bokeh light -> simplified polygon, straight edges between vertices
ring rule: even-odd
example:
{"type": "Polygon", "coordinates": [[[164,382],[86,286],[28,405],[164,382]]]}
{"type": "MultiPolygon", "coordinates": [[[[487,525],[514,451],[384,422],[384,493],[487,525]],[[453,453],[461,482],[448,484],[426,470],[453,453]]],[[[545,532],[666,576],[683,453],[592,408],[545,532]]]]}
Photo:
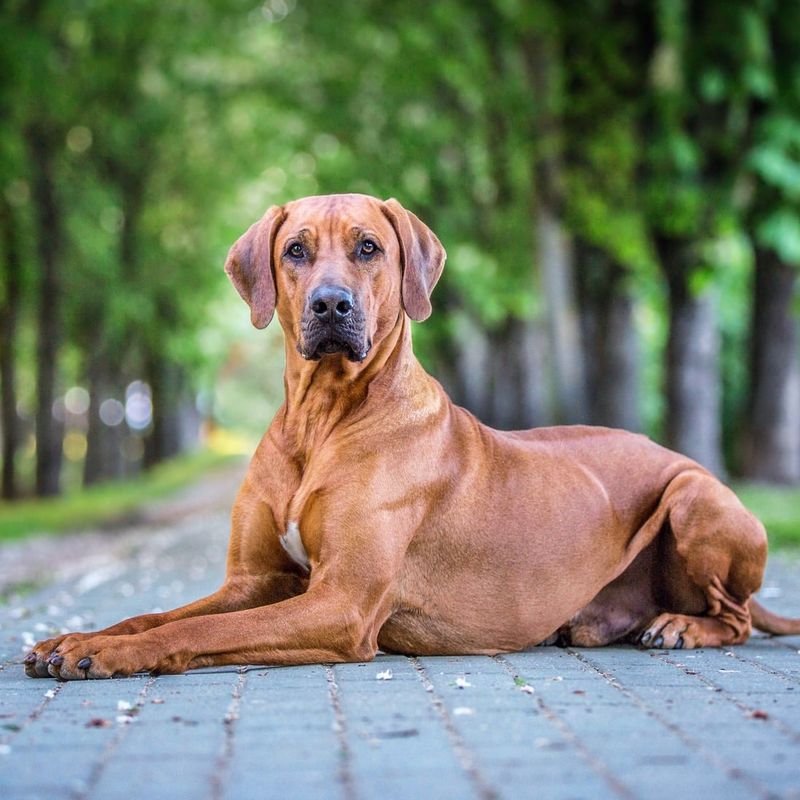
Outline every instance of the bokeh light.
{"type": "Polygon", "coordinates": [[[89,393],[85,388],[78,386],[74,386],[65,393],[64,402],[66,409],[70,414],[77,415],[82,415],[87,413],[90,405],[90,397],[89,393]]]}
{"type": "Polygon", "coordinates": [[[128,425],[132,430],[139,431],[144,430],[152,423],[153,410],[150,386],[142,381],[137,381],[130,383],[126,390],[125,418],[128,425]]]}
{"type": "Polygon", "coordinates": [[[87,450],[87,439],[84,433],[77,431],[69,431],[65,436],[63,440],[63,451],[66,458],[70,461],[80,461],[85,457],[87,450]]]}
{"type": "Polygon", "coordinates": [[[107,398],[101,404],[99,410],[99,415],[102,422],[106,425],[112,427],[120,425],[125,419],[125,406],[119,400],[112,398],[107,398]]]}

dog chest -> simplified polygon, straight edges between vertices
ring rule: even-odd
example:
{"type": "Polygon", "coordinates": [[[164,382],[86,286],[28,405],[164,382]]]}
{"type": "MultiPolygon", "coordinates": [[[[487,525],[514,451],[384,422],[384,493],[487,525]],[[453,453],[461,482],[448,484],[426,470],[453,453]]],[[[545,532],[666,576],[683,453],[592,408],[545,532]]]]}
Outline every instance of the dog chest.
{"type": "Polygon", "coordinates": [[[307,572],[310,572],[310,563],[307,552],[301,538],[298,522],[290,521],[287,526],[286,532],[279,537],[282,546],[291,559],[307,572]]]}

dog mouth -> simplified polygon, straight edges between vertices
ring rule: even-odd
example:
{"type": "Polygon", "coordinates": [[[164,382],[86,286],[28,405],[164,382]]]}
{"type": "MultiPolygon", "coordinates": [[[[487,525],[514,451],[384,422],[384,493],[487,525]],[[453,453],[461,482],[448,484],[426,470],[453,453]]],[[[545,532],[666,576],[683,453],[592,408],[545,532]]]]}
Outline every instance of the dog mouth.
{"type": "Polygon", "coordinates": [[[365,359],[371,348],[371,342],[366,329],[366,321],[364,315],[357,308],[344,319],[333,320],[319,319],[308,309],[301,321],[297,349],[303,359],[317,361],[327,356],[344,356],[349,362],[360,363],[365,359]]]}
{"type": "Polygon", "coordinates": [[[297,349],[301,356],[306,360],[317,361],[326,356],[341,354],[345,356],[350,362],[359,363],[365,359],[371,348],[371,342],[360,337],[341,335],[334,332],[320,332],[312,337],[304,337],[298,342],[297,349]]]}
{"type": "Polygon", "coordinates": [[[320,341],[317,345],[311,352],[307,354],[301,349],[301,355],[308,360],[318,360],[327,355],[344,354],[349,361],[357,363],[362,362],[366,357],[369,351],[369,346],[359,347],[355,347],[350,343],[334,339],[327,339],[329,340],[320,341]]]}

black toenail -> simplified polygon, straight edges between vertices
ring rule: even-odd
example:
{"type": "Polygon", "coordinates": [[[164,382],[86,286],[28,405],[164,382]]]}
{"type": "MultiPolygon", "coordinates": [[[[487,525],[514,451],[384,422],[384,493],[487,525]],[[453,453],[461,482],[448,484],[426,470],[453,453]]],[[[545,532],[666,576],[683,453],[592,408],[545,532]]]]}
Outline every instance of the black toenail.
{"type": "Polygon", "coordinates": [[[648,643],[651,638],[652,634],[648,631],[643,634],[641,638],[641,642],[646,644],[647,643],[648,643]]]}
{"type": "Polygon", "coordinates": [[[37,655],[33,652],[31,652],[25,657],[24,662],[27,666],[35,663],[37,659],[37,655]]]}
{"type": "Polygon", "coordinates": [[[684,640],[682,636],[679,636],[675,644],[675,649],[683,649],[684,645],[684,640]]]}
{"type": "Polygon", "coordinates": [[[659,635],[653,642],[653,647],[656,648],[661,648],[663,645],[664,641],[663,636],[659,635]]]}
{"type": "Polygon", "coordinates": [[[48,663],[54,666],[60,666],[63,662],[63,656],[55,654],[57,655],[51,655],[49,659],[48,658],[48,663]]]}
{"type": "Polygon", "coordinates": [[[91,658],[87,657],[83,657],[80,661],[77,662],[77,668],[81,669],[86,670],[91,666],[91,658]]]}

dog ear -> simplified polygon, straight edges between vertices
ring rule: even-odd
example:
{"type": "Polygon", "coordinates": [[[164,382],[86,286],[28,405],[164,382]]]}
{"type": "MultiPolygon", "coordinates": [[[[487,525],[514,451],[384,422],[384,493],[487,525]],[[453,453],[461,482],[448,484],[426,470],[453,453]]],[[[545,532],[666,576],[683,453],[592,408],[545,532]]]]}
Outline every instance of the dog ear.
{"type": "Polygon", "coordinates": [[[382,206],[383,212],[393,226],[399,242],[403,272],[402,285],[402,300],[404,309],[410,318],[416,321],[426,320],[431,313],[430,295],[441,275],[446,257],[446,252],[435,234],[411,212],[406,210],[398,201],[392,198],[385,201],[382,206]]]}
{"type": "Polygon", "coordinates": [[[235,243],[229,251],[225,265],[225,271],[240,295],[250,305],[252,325],[261,330],[267,326],[273,317],[276,301],[276,292],[274,275],[273,250],[276,234],[286,215],[281,206],[272,206],[260,220],[252,225],[235,243]]]}

